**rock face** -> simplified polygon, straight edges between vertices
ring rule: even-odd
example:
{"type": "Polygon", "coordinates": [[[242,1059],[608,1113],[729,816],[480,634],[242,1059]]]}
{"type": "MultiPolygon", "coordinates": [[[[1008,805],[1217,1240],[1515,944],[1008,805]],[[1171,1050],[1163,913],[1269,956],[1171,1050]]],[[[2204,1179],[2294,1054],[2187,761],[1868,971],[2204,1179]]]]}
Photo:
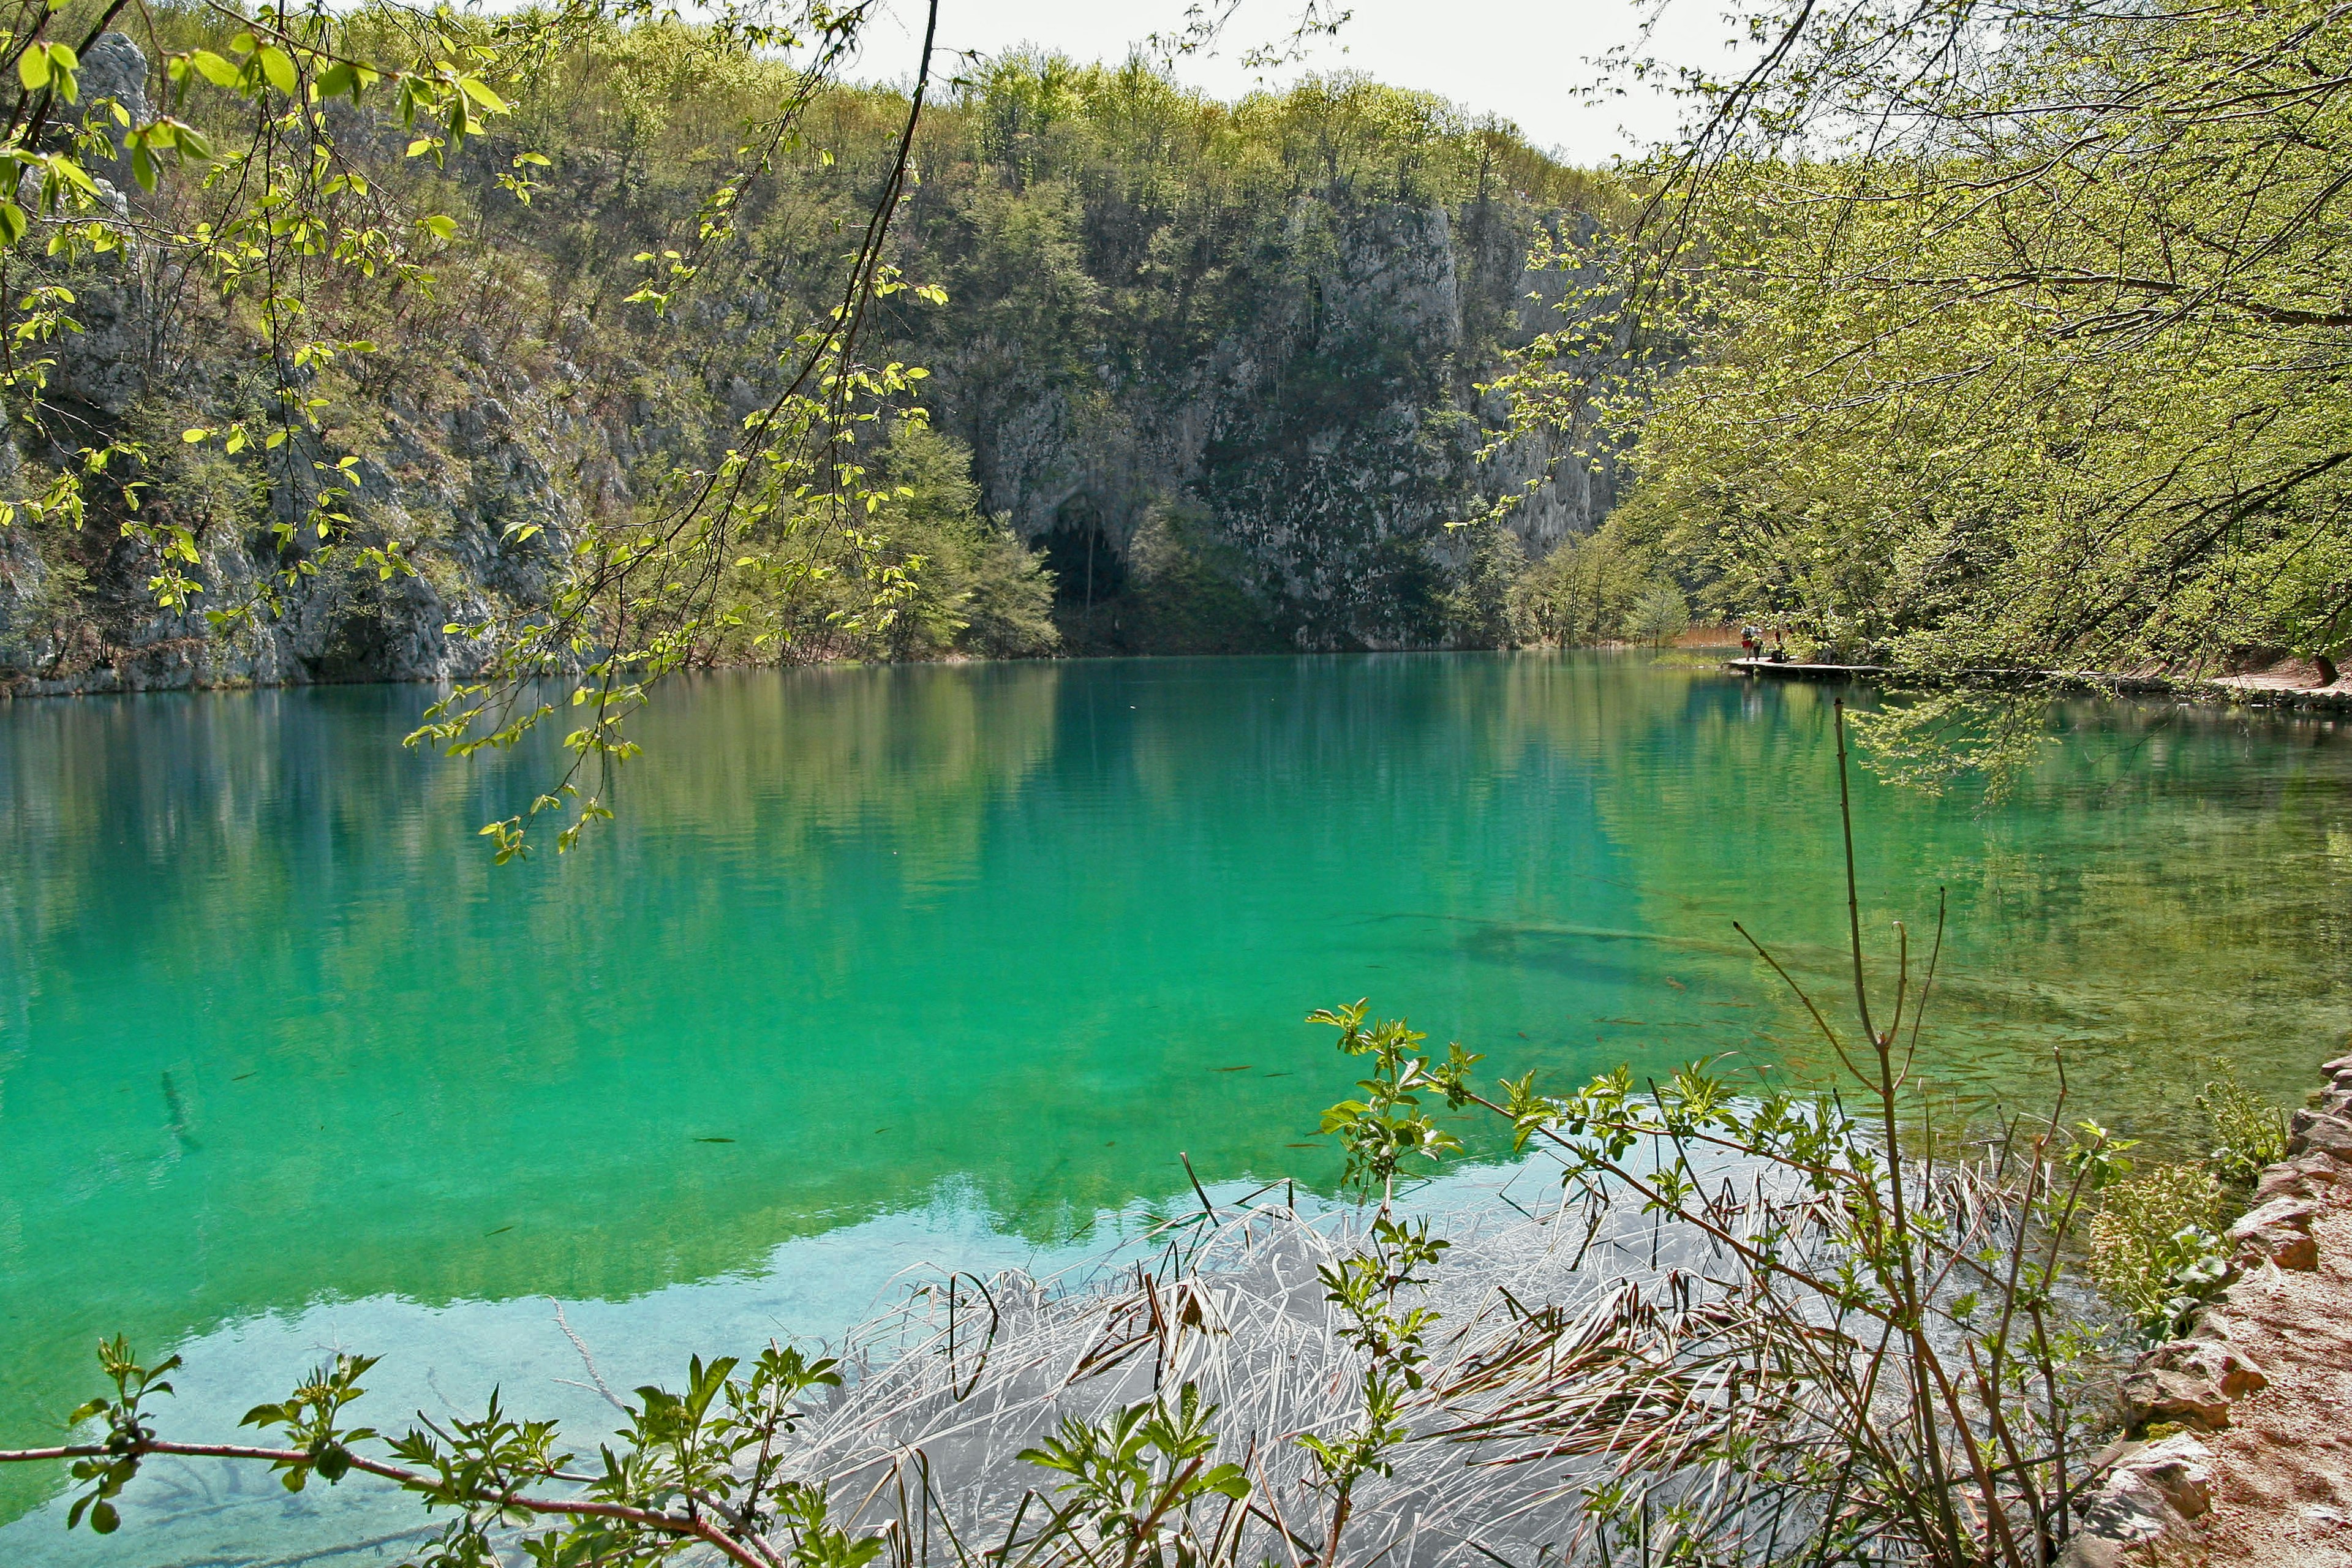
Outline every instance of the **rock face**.
{"type": "Polygon", "coordinates": [[[2333,1114],[2307,1110],[2296,1112],[2291,1123],[2287,1152],[2291,1157],[2314,1152],[2352,1160],[2352,1122],[2333,1114]]]}
{"type": "Polygon", "coordinates": [[[916,350],[935,374],[940,423],[971,445],[985,505],[1051,554],[1067,595],[1087,576],[1111,595],[1153,515],[1172,509],[1191,513],[1241,561],[1246,589],[1285,641],[1304,648],[1423,647],[1444,635],[1432,613],[1439,579],[1465,558],[1472,541],[1451,531],[1503,489],[1536,485],[1507,524],[1531,558],[1598,526],[1617,496],[1615,463],[1565,463],[1545,479],[1547,452],[1532,442],[1483,466],[1476,454],[1504,408],[1475,389],[1500,368],[1496,350],[1558,322],[1532,294],[1559,295],[1561,279],[1525,268],[1533,226],[1527,215],[1452,214],[1444,206],[1370,202],[1303,209],[1277,241],[1279,259],[1226,331],[1176,344],[1129,336],[1117,319],[1085,318],[1076,353],[1096,374],[1037,367],[991,342],[916,350]]]}
{"type": "Polygon", "coordinates": [[[151,118],[147,89],[148,63],[143,52],[129,36],[116,30],[103,33],[79,58],[79,95],[77,106],[94,110],[102,100],[112,100],[126,110],[135,123],[151,118]]]}
{"type": "Polygon", "coordinates": [[[2269,1382],[2263,1371],[2222,1337],[2168,1342],[2141,1355],[2137,1364],[2140,1369],[2153,1368],[2179,1373],[2211,1385],[2224,1400],[2233,1401],[2261,1391],[2269,1382]]]}
{"type": "Polygon", "coordinates": [[[2307,1154],[2299,1159],[2267,1169],[2257,1184],[2252,1197],[2258,1205],[2283,1195],[2309,1199],[2334,1187],[2340,1170],[2332,1158],[2323,1154],[2307,1154]]]}
{"type": "MultiPolygon", "coordinates": [[[[58,575],[75,567],[43,559],[22,530],[0,532],[0,679],[11,669],[16,695],[136,690],[215,684],[290,684],[357,679],[448,678],[475,668],[468,645],[445,629],[511,605],[538,602],[577,508],[551,471],[548,453],[509,425],[493,426],[467,412],[384,420],[387,439],[377,456],[362,465],[354,512],[362,542],[397,535],[424,543],[412,553],[417,574],[387,576],[346,559],[280,590],[279,610],[245,626],[215,626],[205,610],[233,605],[257,593],[278,563],[269,543],[235,527],[207,531],[199,567],[210,600],[177,613],[158,609],[131,584],[101,605],[104,620],[79,623],[78,646],[59,647],[43,613],[58,575]],[[543,531],[520,544],[506,534],[509,522],[538,522],[543,531]]],[[[128,545],[118,542],[108,555],[129,557],[128,545]]]]}
{"type": "MultiPolygon", "coordinates": [[[[612,469],[608,432],[517,372],[461,364],[453,395],[424,408],[392,392],[363,408],[373,434],[346,508],[359,545],[398,541],[417,572],[387,576],[348,557],[320,563],[298,531],[289,558],[271,530],[299,521],[303,485],[259,485],[256,472],[141,427],[145,401],[163,387],[184,406],[249,398],[254,365],[196,352],[159,327],[174,279],[147,269],[114,267],[81,282],[74,312],[84,330],[60,344],[49,384],[53,401],[77,426],[144,437],[172,464],[150,513],[190,528],[201,557],[192,569],[204,589],[184,610],[160,609],[147,584],[153,556],[113,524],[41,531],[23,522],[0,529],[0,696],[121,691],[205,685],[448,677],[474,668],[471,648],[446,627],[545,600],[550,575],[586,506],[599,503],[596,477],[612,469]],[[207,614],[250,605],[274,587],[274,608],[223,625],[207,614]],[[289,559],[313,568],[288,584],[274,579],[289,559]]],[[[302,478],[320,451],[299,438],[278,466],[302,478]]],[[[0,441],[0,471],[16,480],[26,465],[16,447],[0,441]]],[[[56,464],[66,453],[53,447],[31,455],[56,464]]],[[[103,65],[124,50],[90,52],[103,65]]]]}
{"type": "Polygon", "coordinates": [[[2112,1568],[2145,1559],[2146,1551],[2158,1543],[2187,1538],[2190,1522],[2211,1511],[2211,1453],[2192,1436],[2179,1434],[2157,1443],[2125,1445],[2112,1461],[2102,1482],[2082,1508],[2083,1526],[2060,1560],[2063,1568],[2112,1568]]]}
{"type": "Polygon", "coordinates": [[[2194,1373],[2150,1365],[2127,1375],[2121,1384],[2120,1399],[2128,1424],[2136,1427],[2154,1422],[2175,1422],[2191,1425],[2206,1430],[2219,1430],[2229,1426],[2229,1400],[2217,1382],[2194,1373]]]}
{"type": "Polygon", "coordinates": [[[2317,1268],[2317,1247],[2309,1231],[2318,1211],[2313,1204],[2290,1195],[2273,1198],[2251,1211],[2231,1226],[2226,1235],[2239,1260],[2253,1263],[2271,1262],[2283,1268],[2306,1270],[2317,1268]]]}

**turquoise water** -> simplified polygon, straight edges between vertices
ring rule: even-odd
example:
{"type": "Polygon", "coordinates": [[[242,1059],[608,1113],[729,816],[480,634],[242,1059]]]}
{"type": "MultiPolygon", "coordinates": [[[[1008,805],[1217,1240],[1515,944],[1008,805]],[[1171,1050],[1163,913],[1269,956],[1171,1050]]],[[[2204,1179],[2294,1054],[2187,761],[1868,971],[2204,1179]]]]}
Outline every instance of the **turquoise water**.
{"type": "MultiPolygon", "coordinates": [[[[1351,1076],[1305,1012],[1362,994],[1508,1069],[1569,1076],[1629,1059],[1652,1071],[1720,1048],[1817,1071],[1793,1009],[1728,926],[1738,917],[1833,998],[1841,904],[1826,693],[1612,656],[1426,655],[823,670],[716,677],[673,688],[646,719],[612,827],[577,854],[493,869],[474,830],[541,781],[539,756],[453,764],[398,746],[430,692],[400,686],[35,702],[0,706],[0,1444],[52,1440],[91,1384],[99,1334],[191,1352],[180,1419],[216,1430],[329,1346],[391,1350],[377,1420],[505,1381],[509,1396],[579,1410],[581,1370],[554,1304],[621,1379],[653,1377],[689,1349],[838,1332],[916,1261],[1055,1264],[1099,1246],[1108,1227],[1187,1191],[1178,1151],[1212,1184],[1288,1177],[1326,1191],[1337,1166],[1312,1130],[1351,1076]]],[[[2336,725],[2134,704],[2058,709],[2043,767],[2003,803],[1857,786],[1867,920],[1931,920],[1941,884],[1952,923],[1925,1058],[1957,1095],[2041,1103],[2059,1047],[2084,1113],[2165,1137],[2219,1056],[2283,1098],[2297,1093],[2346,1026],[2352,747],[2336,725]]],[[[110,1563],[244,1561],[217,1545],[384,1528],[382,1512],[190,1471],[139,1512],[110,1563]]],[[[1,1559],[75,1563],[43,1479],[1,1476],[1,1559]]]]}

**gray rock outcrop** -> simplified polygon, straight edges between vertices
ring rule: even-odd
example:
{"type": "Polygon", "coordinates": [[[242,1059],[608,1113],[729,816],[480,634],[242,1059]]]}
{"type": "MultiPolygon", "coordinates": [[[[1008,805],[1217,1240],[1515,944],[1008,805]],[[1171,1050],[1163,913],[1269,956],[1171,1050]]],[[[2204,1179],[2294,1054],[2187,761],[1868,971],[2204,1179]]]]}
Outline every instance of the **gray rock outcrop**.
{"type": "Polygon", "coordinates": [[[2083,1526],[2060,1559],[2062,1568],[2123,1568],[2124,1564],[2145,1560],[2147,1550],[2160,1543],[2189,1539],[2192,1522],[2211,1511],[2211,1452],[2189,1434],[2177,1434],[2159,1442],[2125,1445],[2112,1457],[2104,1477],[2082,1508],[2083,1526]]]}

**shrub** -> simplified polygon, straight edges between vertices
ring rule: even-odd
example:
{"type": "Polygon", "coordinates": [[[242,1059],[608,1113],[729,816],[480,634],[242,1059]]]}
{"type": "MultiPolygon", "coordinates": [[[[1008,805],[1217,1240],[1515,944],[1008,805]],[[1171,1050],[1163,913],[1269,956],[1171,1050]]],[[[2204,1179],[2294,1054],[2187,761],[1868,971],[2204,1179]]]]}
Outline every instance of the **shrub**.
{"type": "Polygon", "coordinates": [[[2223,1180],[2250,1184],[2257,1179],[2263,1168],[2284,1157],[2288,1134],[2284,1112],[2237,1080],[2227,1060],[2220,1065],[2223,1077],[2206,1083],[2196,1102],[2209,1121],[2215,1142],[2209,1158],[2223,1180]]]}
{"type": "Polygon", "coordinates": [[[1053,583],[1039,556],[1020,541],[1004,520],[982,513],[968,448],[919,421],[900,421],[877,461],[877,469],[896,493],[877,518],[887,553],[909,566],[912,584],[889,627],[883,651],[898,659],[935,658],[953,650],[1000,658],[1050,654],[1060,640],[1051,619],[1053,583]]]}
{"type": "Polygon", "coordinates": [[[1668,641],[1690,625],[1690,606],[1680,587],[1661,574],[1651,553],[1626,542],[1615,529],[1604,527],[1593,535],[1564,542],[1547,555],[1519,570],[1506,594],[1506,616],[1510,636],[1520,644],[1578,647],[1630,638],[1648,642],[1668,641]]]}
{"type": "Polygon", "coordinates": [[[1220,534],[1213,519],[1197,508],[1160,502],[1149,509],[1129,546],[1130,585],[1114,615],[1114,646],[1124,650],[1155,653],[1244,653],[1281,651],[1286,646],[1271,626],[1267,607],[1251,586],[1248,563],[1241,551],[1220,534]]]}
{"type": "Polygon", "coordinates": [[[2223,1277],[2222,1243],[2217,1233],[2224,1201],[2220,1184],[2208,1170],[2190,1164],[2161,1164],[2126,1177],[2109,1186],[2090,1229],[2093,1272],[2102,1289],[2153,1337],[2168,1334],[2198,1300],[2223,1277]]]}
{"type": "Polygon", "coordinates": [[[1651,644],[1663,644],[1680,635],[1690,625],[1689,605],[1681,591],[1671,584],[1660,582],[1646,589],[1636,602],[1629,617],[1627,629],[1635,639],[1651,644]]]}
{"type": "Polygon", "coordinates": [[[1511,594],[1528,568],[1524,549],[1517,536],[1498,522],[1474,523],[1462,561],[1451,570],[1449,585],[1439,595],[1438,608],[1447,640],[1456,646],[1486,647],[1507,646],[1517,640],[1511,615],[1511,594]]]}
{"type": "Polygon", "coordinates": [[[1583,539],[1567,541],[1521,572],[1506,595],[1510,633],[1519,643],[1561,647],[1585,646],[1619,637],[1645,580],[1640,567],[1608,531],[1583,539]]]}

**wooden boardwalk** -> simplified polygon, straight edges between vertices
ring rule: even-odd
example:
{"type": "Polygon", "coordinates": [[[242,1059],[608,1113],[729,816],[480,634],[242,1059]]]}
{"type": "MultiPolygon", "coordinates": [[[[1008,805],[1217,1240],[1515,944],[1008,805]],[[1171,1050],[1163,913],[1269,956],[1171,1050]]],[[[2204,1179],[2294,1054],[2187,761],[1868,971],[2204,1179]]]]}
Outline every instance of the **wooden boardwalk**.
{"type": "Polygon", "coordinates": [[[1726,661],[1726,668],[1737,673],[1778,679],[1824,681],[1849,681],[1879,678],[1888,674],[1885,667],[1872,665],[1845,665],[1779,661],[1763,658],[1743,658],[1726,661]]]}

